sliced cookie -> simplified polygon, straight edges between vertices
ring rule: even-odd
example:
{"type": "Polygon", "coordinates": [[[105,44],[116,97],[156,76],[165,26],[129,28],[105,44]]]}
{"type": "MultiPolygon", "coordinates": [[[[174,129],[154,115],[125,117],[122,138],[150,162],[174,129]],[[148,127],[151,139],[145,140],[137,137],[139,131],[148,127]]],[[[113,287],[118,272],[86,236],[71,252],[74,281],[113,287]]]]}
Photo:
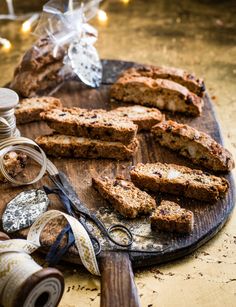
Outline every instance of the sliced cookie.
{"type": "Polygon", "coordinates": [[[134,184],[141,189],[145,189],[156,192],[158,191],[182,196],[207,201],[215,201],[225,195],[229,187],[228,181],[224,178],[207,174],[200,170],[192,169],[187,167],[174,164],[169,164],[157,162],[158,163],[137,164],[130,172],[131,179],[134,184]]]}
{"type": "Polygon", "coordinates": [[[107,177],[100,177],[102,178],[93,177],[92,182],[93,185],[105,199],[107,199],[111,204],[119,213],[128,218],[134,218],[141,214],[147,214],[151,212],[156,206],[156,202],[150,195],[136,187],[132,182],[122,179],[110,179],[107,177]]]}
{"type": "Polygon", "coordinates": [[[186,233],[190,233],[193,229],[194,220],[194,216],[192,211],[181,208],[179,205],[174,202],[167,201],[163,200],[161,203],[152,214],[150,218],[151,224],[151,228],[154,230],[160,230],[168,232],[186,233]]]}

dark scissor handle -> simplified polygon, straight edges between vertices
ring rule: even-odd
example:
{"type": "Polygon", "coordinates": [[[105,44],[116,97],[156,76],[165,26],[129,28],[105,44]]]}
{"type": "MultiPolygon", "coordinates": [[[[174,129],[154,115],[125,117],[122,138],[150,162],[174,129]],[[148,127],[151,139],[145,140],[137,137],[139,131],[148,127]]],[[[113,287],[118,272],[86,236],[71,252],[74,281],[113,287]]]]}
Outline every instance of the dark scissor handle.
{"type": "Polygon", "coordinates": [[[107,235],[110,240],[117,245],[123,247],[127,247],[131,246],[134,240],[133,237],[133,235],[129,229],[125,226],[121,224],[113,224],[115,225],[111,225],[107,230],[107,235]],[[128,239],[128,243],[121,243],[113,238],[111,235],[113,233],[118,230],[126,234],[128,239]]]}
{"type": "Polygon", "coordinates": [[[84,219],[80,218],[80,220],[93,241],[96,243],[98,249],[95,254],[99,254],[101,250],[101,246],[99,240],[95,237],[93,235],[86,225],[86,219],[88,219],[94,222],[95,224],[108,239],[115,244],[121,247],[129,247],[133,242],[133,236],[129,229],[125,226],[121,224],[116,224],[112,225],[107,229],[106,227],[100,219],[98,219],[96,215],[92,213],[90,213],[88,209],[82,205],[79,199],[78,199],[80,206],[77,205],[67,192],[64,186],[61,182],[60,177],[56,176],[49,175],[49,177],[60,191],[64,194],[71,203],[72,204],[74,209],[71,213],[73,216],[76,212],[77,213],[81,216],[85,218],[84,219]],[[115,240],[113,236],[111,234],[118,230],[126,234],[128,241],[127,243],[121,243],[117,240],[115,240]]]}

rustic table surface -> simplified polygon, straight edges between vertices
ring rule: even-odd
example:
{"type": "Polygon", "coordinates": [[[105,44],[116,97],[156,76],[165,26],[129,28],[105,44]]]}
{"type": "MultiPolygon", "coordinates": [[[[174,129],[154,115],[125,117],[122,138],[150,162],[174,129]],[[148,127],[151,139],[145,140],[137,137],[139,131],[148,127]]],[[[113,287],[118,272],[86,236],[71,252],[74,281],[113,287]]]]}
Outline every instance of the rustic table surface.
{"type": "MultiPolygon", "coordinates": [[[[209,94],[216,108],[224,137],[226,146],[235,154],[236,142],[236,98],[235,93],[236,71],[236,28],[235,19],[236,7],[234,1],[186,0],[179,1],[175,0],[170,1],[162,0],[157,1],[139,0],[111,0],[103,2],[101,8],[107,12],[108,19],[104,22],[94,19],[92,23],[99,29],[99,38],[97,47],[102,58],[128,60],[144,63],[181,67],[204,77],[209,94]]],[[[198,250],[193,254],[180,260],[148,269],[143,269],[135,272],[135,279],[141,300],[142,306],[186,307],[190,305],[208,307],[235,306],[236,296],[236,218],[236,210],[226,225],[217,236],[198,250]]],[[[82,267],[71,266],[59,266],[65,276],[66,286],[60,307],[99,306],[100,300],[100,280],[88,274],[82,267]]],[[[20,33],[21,22],[0,21],[0,37],[6,37],[12,42],[11,50],[0,51],[0,86],[6,84],[11,78],[15,64],[26,49],[31,45],[34,38],[27,33],[20,33]]],[[[15,2],[17,13],[40,10],[43,1],[34,2],[23,0],[15,2]]],[[[0,6],[0,15],[6,9],[2,0],[0,6]]]]}

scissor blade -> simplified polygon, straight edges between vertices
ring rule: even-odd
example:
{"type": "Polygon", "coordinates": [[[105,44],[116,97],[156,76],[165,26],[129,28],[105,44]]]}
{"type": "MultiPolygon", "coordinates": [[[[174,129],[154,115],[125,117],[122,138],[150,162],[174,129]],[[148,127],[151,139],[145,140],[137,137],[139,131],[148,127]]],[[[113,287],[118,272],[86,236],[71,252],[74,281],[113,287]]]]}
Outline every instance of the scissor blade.
{"type": "Polygon", "coordinates": [[[63,172],[59,171],[58,176],[65,191],[67,195],[75,209],[82,213],[86,213],[86,214],[90,215],[90,212],[88,208],[82,203],[73,187],[68,178],[63,172]]]}

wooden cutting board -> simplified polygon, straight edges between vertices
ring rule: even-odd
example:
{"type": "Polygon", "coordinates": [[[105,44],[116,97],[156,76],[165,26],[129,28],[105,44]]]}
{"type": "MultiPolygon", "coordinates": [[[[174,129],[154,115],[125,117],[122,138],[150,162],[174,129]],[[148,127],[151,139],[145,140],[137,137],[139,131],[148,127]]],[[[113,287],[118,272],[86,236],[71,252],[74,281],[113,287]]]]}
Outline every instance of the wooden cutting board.
{"type": "MultiPolygon", "coordinates": [[[[158,204],[162,199],[168,199],[176,201],[183,207],[192,210],[195,216],[194,231],[188,235],[171,234],[151,231],[148,218],[142,217],[131,221],[123,218],[113,211],[106,202],[91,185],[91,177],[96,174],[112,176],[122,175],[128,179],[130,167],[140,162],[162,162],[173,163],[198,168],[185,159],[156,143],[150,133],[145,132],[138,135],[141,146],[132,161],[118,161],[106,159],[51,159],[60,170],[66,173],[83,203],[91,209],[96,211],[104,222],[108,226],[118,221],[128,226],[134,234],[135,242],[133,247],[128,251],[116,251],[103,244],[103,250],[99,257],[102,274],[102,306],[138,306],[138,300],[133,281],[131,264],[136,267],[148,266],[165,262],[181,257],[192,252],[214,236],[223,226],[232,211],[235,201],[235,189],[232,174],[223,174],[230,184],[230,188],[225,198],[213,203],[209,203],[161,194],[154,194],[158,204]]],[[[66,107],[75,106],[85,108],[97,108],[110,109],[122,105],[117,103],[111,103],[109,97],[109,88],[123,69],[136,65],[135,63],[118,61],[103,61],[104,70],[103,83],[99,89],[90,89],[75,81],[66,82],[59,88],[54,91],[53,95],[60,98],[66,107]]],[[[197,118],[192,118],[166,113],[166,117],[185,123],[209,134],[218,142],[222,144],[223,141],[212,103],[207,95],[203,98],[205,103],[202,116],[197,118]]],[[[50,130],[43,121],[19,126],[22,135],[33,139],[39,135],[48,133],[50,130]]],[[[60,220],[49,223],[44,230],[41,241],[45,249],[51,244],[64,224],[60,220]]],[[[0,216],[3,213],[6,203],[21,191],[30,187],[18,188],[13,188],[8,184],[1,184],[0,189],[1,196],[0,203],[0,216]]],[[[71,248],[67,255],[66,260],[72,262],[79,263],[80,259],[75,248],[71,248]]],[[[51,207],[62,210],[62,206],[55,200],[51,207]]],[[[43,184],[52,184],[45,178],[35,186],[39,187],[43,184]]],[[[19,237],[26,237],[27,229],[16,234],[19,237]]]]}

